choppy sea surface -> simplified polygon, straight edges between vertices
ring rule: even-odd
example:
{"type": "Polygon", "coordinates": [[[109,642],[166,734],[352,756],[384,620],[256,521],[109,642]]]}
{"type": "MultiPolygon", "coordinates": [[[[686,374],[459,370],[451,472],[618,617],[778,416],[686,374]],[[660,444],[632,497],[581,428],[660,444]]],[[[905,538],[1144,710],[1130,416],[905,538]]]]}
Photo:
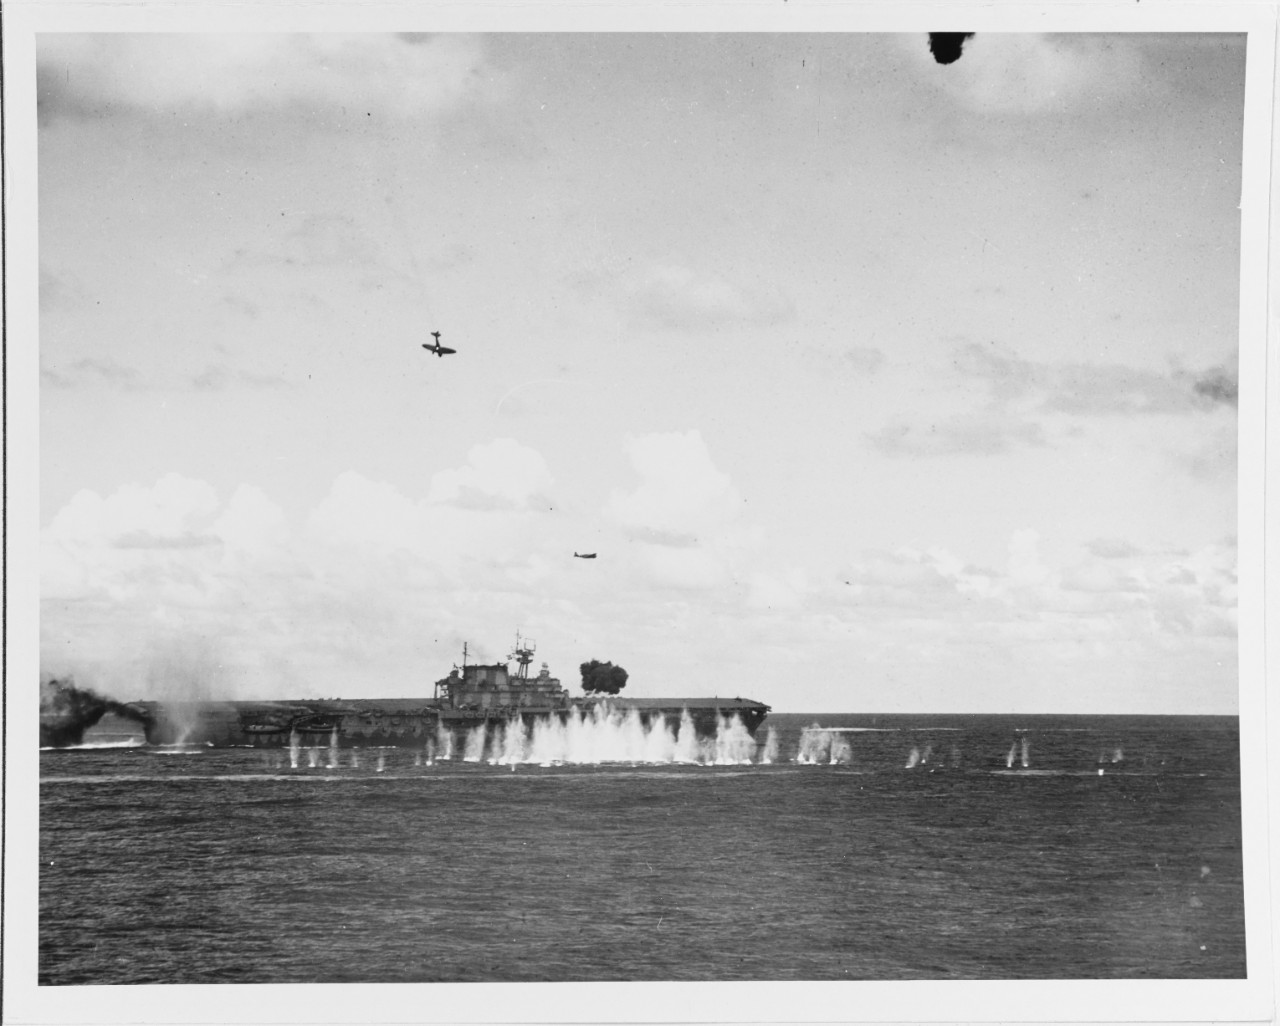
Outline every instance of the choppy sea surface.
{"type": "Polygon", "coordinates": [[[550,758],[435,759],[409,749],[272,751],[140,747],[105,728],[91,733],[84,748],[41,752],[39,981],[48,985],[152,983],[1177,978],[1245,976],[1238,723],[1227,717],[903,716],[772,715],[749,748],[656,751],[649,762],[603,735],[550,758]]]}

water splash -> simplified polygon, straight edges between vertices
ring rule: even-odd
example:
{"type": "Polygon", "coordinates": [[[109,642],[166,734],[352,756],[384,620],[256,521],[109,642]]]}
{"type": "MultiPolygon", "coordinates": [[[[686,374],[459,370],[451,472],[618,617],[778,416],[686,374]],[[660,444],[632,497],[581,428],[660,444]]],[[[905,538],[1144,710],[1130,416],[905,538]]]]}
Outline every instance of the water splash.
{"type": "Polygon", "coordinates": [[[802,731],[795,760],[798,764],[805,765],[827,764],[831,765],[847,763],[852,760],[852,747],[849,741],[840,734],[826,729],[816,724],[802,731]]]}
{"type": "Polygon", "coordinates": [[[918,748],[913,747],[910,751],[908,755],[905,767],[907,769],[913,769],[920,763],[921,757],[920,752],[918,748]]]}
{"type": "Polygon", "coordinates": [[[756,742],[738,716],[729,717],[718,717],[717,730],[714,739],[714,765],[751,765],[756,752],[756,742]]]}
{"type": "Polygon", "coordinates": [[[339,733],[336,725],[331,732],[329,750],[329,758],[327,768],[332,770],[338,768],[338,761],[339,743],[338,745],[339,733]]]}
{"type": "Polygon", "coordinates": [[[289,748],[291,768],[295,769],[298,768],[298,763],[300,752],[300,742],[296,730],[290,732],[289,748]]]}
{"type": "Polygon", "coordinates": [[[467,733],[464,745],[463,762],[478,763],[483,759],[486,741],[486,727],[482,724],[470,729],[467,733]]]}
{"type": "Polygon", "coordinates": [[[1011,747],[1006,758],[1006,768],[1012,768],[1017,754],[1017,742],[1015,741],[1011,746],[1011,747]]]}
{"type": "Polygon", "coordinates": [[[385,771],[386,763],[386,759],[385,754],[380,753],[377,762],[376,770],[379,774],[385,771]]]}
{"type": "Polygon", "coordinates": [[[1023,737],[1021,745],[1021,756],[1020,763],[1022,768],[1028,768],[1030,764],[1029,755],[1029,744],[1027,738],[1023,737]]]}
{"type": "Polygon", "coordinates": [[[802,729],[795,761],[803,765],[812,765],[820,763],[829,757],[830,735],[815,723],[810,727],[802,729]]]}
{"type": "Polygon", "coordinates": [[[317,768],[319,764],[319,750],[313,747],[308,750],[308,759],[310,768],[317,768]]]}
{"type": "Polygon", "coordinates": [[[693,763],[714,760],[714,750],[708,751],[698,738],[690,714],[684,711],[678,724],[672,728],[661,715],[646,722],[637,709],[617,710],[602,702],[587,710],[574,710],[566,717],[535,721],[531,730],[518,725],[506,732],[502,756],[507,763],[528,762],[542,765],[620,763],[693,763]]]}
{"type": "Polygon", "coordinates": [[[761,759],[761,763],[767,765],[772,764],[777,761],[779,754],[779,741],[775,729],[771,726],[767,732],[766,739],[761,759]]]}
{"type": "Polygon", "coordinates": [[[453,756],[453,736],[451,731],[446,728],[444,724],[440,723],[437,728],[437,735],[434,753],[436,758],[443,760],[451,760],[453,756]]]}
{"type": "Polygon", "coordinates": [[[758,752],[756,741],[736,714],[719,717],[714,732],[706,737],[699,737],[689,711],[684,710],[678,723],[670,723],[661,715],[645,718],[639,709],[617,709],[602,701],[585,710],[575,709],[564,717],[540,718],[528,725],[516,718],[487,732],[480,726],[467,732],[463,743],[464,761],[487,762],[492,765],[592,765],[614,763],[647,764],[752,765],[758,752]]]}

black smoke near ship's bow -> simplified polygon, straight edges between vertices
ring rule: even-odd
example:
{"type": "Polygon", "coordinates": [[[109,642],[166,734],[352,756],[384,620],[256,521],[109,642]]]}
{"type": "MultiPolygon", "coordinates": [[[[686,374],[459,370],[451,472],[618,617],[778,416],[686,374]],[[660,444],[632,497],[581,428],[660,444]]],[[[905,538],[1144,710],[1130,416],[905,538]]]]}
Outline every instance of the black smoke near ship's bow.
{"type": "Polygon", "coordinates": [[[146,720],[136,709],[90,690],[76,687],[70,680],[51,679],[41,682],[40,705],[40,747],[66,747],[81,744],[86,730],[98,723],[108,711],[144,724],[146,720]]]}

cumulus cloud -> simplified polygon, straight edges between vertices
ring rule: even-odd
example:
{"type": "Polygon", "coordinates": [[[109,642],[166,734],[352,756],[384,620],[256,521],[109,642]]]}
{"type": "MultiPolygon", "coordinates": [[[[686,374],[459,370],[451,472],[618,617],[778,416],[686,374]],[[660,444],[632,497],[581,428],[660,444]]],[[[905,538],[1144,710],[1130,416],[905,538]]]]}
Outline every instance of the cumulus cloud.
{"type": "Polygon", "coordinates": [[[428,501],[449,503],[475,508],[522,508],[528,506],[532,499],[550,488],[553,480],[544,458],[535,450],[508,438],[476,446],[469,451],[467,466],[443,471],[432,476],[428,501]]]}
{"type": "Polygon", "coordinates": [[[451,33],[413,39],[385,34],[161,34],[50,34],[40,37],[38,59],[38,94],[43,118],[59,115],[94,116],[114,107],[165,113],[177,109],[232,115],[292,106],[358,110],[371,115],[408,118],[440,111],[470,94],[492,88],[497,76],[485,66],[480,38],[451,33]]]}
{"type": "Polygon", "coordinates": [[[708,588],[727,585],[737,578],[747,555],[759,548],[763,536],[759,528],[743,521],[743,499],[729,476],[717,468],[699,431],[662,433],[627,438],[627,453],[641,482],[631,491],[615,490],[605,511],[635,545],[640,571],[655,583],[684,588],[708,588]]]}
{"type": "Polygon", "coordinates": [[[123,539],[152,538],[162,545],[202,534],[218,504],[216,493],[206,482],[176,474],[168,474],[151,487],[124,485],[106,499],[89,490],[81,490],[53,518],[47,534],[58,541],[75,544],[118,544],[123,539]]]}
{"type": "Polygon", "coordinates": [[[990,658],[1038,662],[1051,652],[1060,663],[1096,675],[1098,664],[1115,665],[1134,660],[1164,663],[1174,651],[1186,658],[1209,651],[1229,655],[1234,642],[1236,614],[1235,549],[1233,544],[1212,545],[1181,555],[1133,550],[1126,558],[1092,555],[1072,563],[1051,564],[1043,557],[1039,532],[1023,527],[1010,536],[1005,567],[982,570],[941,549],[872,552],[843,570],[831,588],[810,593],[808,609],[819,602],[825,619],[864,636],[869,652],[884,650],[888,658],[942,662],[972,648],[990,658]]]}
{"type": "Polygon", "coordinates": [[[699,431],[628,437],[627,451],[634,469],[640,477],[640,484],[630,492],[615,491],[609,502],[609,511],[615,520],[626,528],[649,532],[648,538],[655,541],[663,534],[675,535],[683,546],[688,538],[706,537],[736,518],[741,513],[743,500],[728,475],[717,469],[699,431]]]}
{"type": "Polygon", "coordinates": [[[389,483],[373,481],[353,471],[346,471],[338,476],[324,500],[311,512],[306,526],[309,537],[331,544],[348,544],[385,555],[398,551],[416,549],[427,538],[421,507],[389,483]]]}
{"type": "MultiPolygon", "coordinates": [[[[1046,558],[1044,539],[1029,527],[1010,534],[1003,565],[989,569],[940,547],[865,553],[833,579],[812,579],[799,567],[774,562],[745,518],[736,488],[716,466],[698,432],[632,438],[627,449],[639,479],[635,488],[614,494],[608,508],[631,544],[611,545],[599,565],[574,562],[549,512],[515,506],[477,511],[451,502],[409,497],[390,484],[345,473],[297,528],[264,490],[244,484],[224,500],[208,483],[175,475],[107,494],[79,493],[53,516],[41,538],[42,648],[54,666],[95,668],[85,679],[127,699],[155,694],[166,680],[219,694],[405,694],[455,653],[462,640],[489,641],[541,617],[576,658],[585,638],[601,638],[617,623],[657,666],[672,636],[690,660],[746,634],[761,641],[753,660],[776,649],[792,662],[799,643],[814,660],[845,658],[853,643],[866,665],[933,667],[935,675],[965,660],[1005,671],[1052,670],[1058,680],[1119,665],[1147,668],[1195,656],[1229,660],[1235,642],[1235,544],[1230,540],[1184,552],[1142,550],[1118,540],[1098,540],[1065,565],[1046,558]]],[[[521,449],[493,442],[446,479],[482,488],[508,481],[509,459],[521,449]]],[[[536,472],[507,498],[534,487],[536,472]]]]}
{"type": "Polygon", "coordinates": [[[356,690],[379,667],[393,668],[401,682],[410,668],[419,673],[423,631],[445,637],[496,620],[504,633],[529,615],[529,588],[547,576],[546,531],[537,530],[538,513],[520,504],[548,481],[540,455],[506,440],[475,448],[466,467],[437,476],[437,498],[413,499],[392,485],[349,472],[338,476],[327,495],[295,525],[261,488],[243,484],[225,500],[206,482],[171,474],[151,485],[126,485],[105,496],[83,490],[54,515],[41,536],[42,650],[59,666],[93,666],[93,679],[119,681],[131,698],[157,689],[150,672],[172,677],[172,664],[155,646],[174,637],[185,652],[189,639],[214,638],[228,661],[219,680],[251,682],[257,695],[287,687],[295,694],[315,694],[316,681],[357,675],[356,690]],[[492,510],[459,505],[471,494],[494,499],[492,510]]]}
{"type": "Polygon", "coordinates": [[[259,554],[269,553],[286,545],[290,536],[290,529],[283,509],[268,497],[263,490],[255,486],[241,484],[237,489],[213,525],[212,530],[232,551],[259,554]]]}

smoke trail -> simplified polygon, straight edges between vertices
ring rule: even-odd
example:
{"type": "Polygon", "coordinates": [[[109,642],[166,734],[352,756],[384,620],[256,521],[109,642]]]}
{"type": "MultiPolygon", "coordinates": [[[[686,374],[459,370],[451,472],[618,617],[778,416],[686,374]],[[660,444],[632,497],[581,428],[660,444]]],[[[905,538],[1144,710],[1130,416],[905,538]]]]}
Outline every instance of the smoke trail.
{"type": "Polygon", "coordinates": [[[134,708],[86,689],[76,687],[71,679],[50,679],[40,683],[40,746],[45,747],[68,747],[82,743],[85,731],[96,724],[109,712],[146,725],[146,717],[134,708]]]}

